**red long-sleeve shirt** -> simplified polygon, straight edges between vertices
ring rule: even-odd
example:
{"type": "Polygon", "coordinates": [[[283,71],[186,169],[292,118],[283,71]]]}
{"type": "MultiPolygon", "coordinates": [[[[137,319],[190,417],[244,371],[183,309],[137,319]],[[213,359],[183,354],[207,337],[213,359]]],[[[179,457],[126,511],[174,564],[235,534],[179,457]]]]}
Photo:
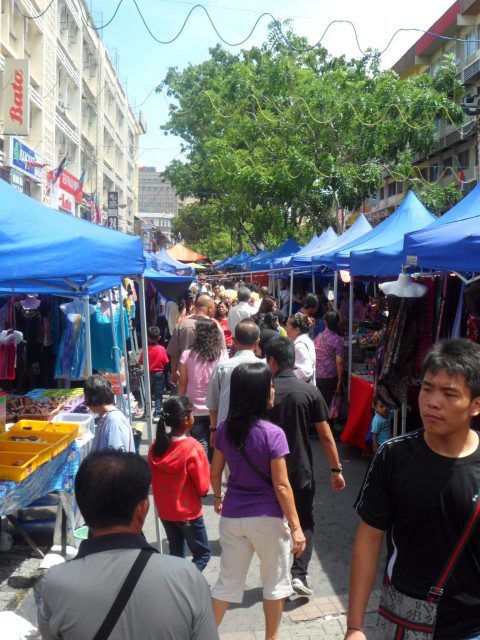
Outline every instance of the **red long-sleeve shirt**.
{"type": "Polygon", "coordinates": [[[210,473],[208,461],[202,445],[192,437],[173,441],[167,452],[160,457],[154,456],[152,452],[153,445],[149,452],[148,462],[152,472],[152,482],[154,502],[160,518],[171,521],[184,521],[196,519],[202,515],[202,507],[200,496],[205,495],[210,487],[210,473]]]}

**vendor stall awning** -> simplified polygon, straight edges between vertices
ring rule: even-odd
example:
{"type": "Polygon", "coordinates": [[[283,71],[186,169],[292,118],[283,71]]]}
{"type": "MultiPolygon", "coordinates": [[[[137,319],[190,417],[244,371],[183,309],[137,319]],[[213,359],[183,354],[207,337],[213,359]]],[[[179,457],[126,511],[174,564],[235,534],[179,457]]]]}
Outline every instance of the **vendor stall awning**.
{"type": "Polygon", "coordinates": [[[250,260],[249,269],[253,271],[267,271],[276,267],[277,264],[282,267],[280,259],[287,256],[290,257],[298,251],[300,250],[300,245],[292,238],[288,238],[282,245],[272,252],[254,262],[250,260]]]}
{"type": "Polygon", "coordinates": [[[141,239],[135,236],[130,236],[54,210],[17,191],[4,181],[0,179],[0,272],[3,280],[36,279],[51,279],[78,276],[116,276],[141,274],[145,267],[141,239]]]}
{"type": "Polygon", "coordinates": [[[179,261],[188,263],[206,260],[206,256],[204,256],[188,248],[178,244],[177,244],[167,250],[167,253],[174,259],[179,261]]]}
{"type": "Polygon", "coordinates": [[[433,225],[426,229],[406,235],[404,241],[404,264],[443,271],[473,272],[480,273],[480,215],[466,220],[460,220],[449,224],[433,225]]]}
{"type": "Polygon", "coordinates": [[[182,263],[171,256],[163,246],[155,255],[159,269],[164,271],[176,273],[176,274],[185,276],[192,275],[193,273],[191,265],[182,263]]]}
{"type": "MultiPolygon", "coordinates": [[[[349,269],[351,253],[355,251],[372,251],[385,248],[394,243],[402,240],[403,236],[407,233],[421,229],[435,221],[435,216],[424,207],[413,191],[409,191],[397,210],[376,227],[360,238],[348,244],[338,251],[327,254],[324,259],[325,264],[336,269],[349,269]]],[[[363,273],[360,275],[369,275],[363,273]]]]}
{"type": "Polygon", "coordinates": [[[320,253],[338,239],[336,232],[330,227],[319,236],[314,235],[310,242],[292,257],[289,257],[285,265],[290,268],[299,267],[311,267],[312,263],[312,258],[320,253]]]}
{"type": "Polygon", "coordinates": [[[312,265],[319,267],[322,265],[325,253],[335,252],[346,246],[356,240],[362,237],[370,231],[372,230],[372,227],[363,214],[361,214],[350,228],[344,233],[336,239],[327,247],[322,247],[320,251],[315,253],[312,257],[312,265]]]}

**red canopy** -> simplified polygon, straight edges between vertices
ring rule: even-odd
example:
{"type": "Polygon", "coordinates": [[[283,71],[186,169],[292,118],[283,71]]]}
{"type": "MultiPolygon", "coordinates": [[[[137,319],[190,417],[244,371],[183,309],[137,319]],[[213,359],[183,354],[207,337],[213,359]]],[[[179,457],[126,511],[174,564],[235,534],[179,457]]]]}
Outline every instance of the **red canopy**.
{"type": "Polygon", "coordinates": [[[181,262],[185,262],[187,263],[200,261],[208,259],[206,257],[188,248],[178,244],[177,244],[167,250],[167,251],[171,257],[181,262]]]}

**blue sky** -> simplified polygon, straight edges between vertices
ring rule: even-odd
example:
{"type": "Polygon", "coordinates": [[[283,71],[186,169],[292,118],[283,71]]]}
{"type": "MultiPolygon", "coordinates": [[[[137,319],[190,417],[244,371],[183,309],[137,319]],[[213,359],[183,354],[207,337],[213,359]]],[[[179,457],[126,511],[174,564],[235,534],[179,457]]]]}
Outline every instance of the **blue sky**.
{"type": "MultiPolygon", "coordinates": [[[[342,2],[326,0],[213,0],[205,4],[220,33],[229,41],[239,41],[248,34],[258,16],[263,12],[269,12],[281,20],[291,16],[295,32],[308,37],[311,44],[317,42],[329,22],[336,19],[350,20],[356,25],[362,47],[384,48],[394,31],[402,27],[427,29],[452,4],[453,0],[402,0],[400,5],[389,0],[346,0],[342,2]]],[[[124,0],[115,21],[103,30],[103,38],[114,58],[113,49],[117,49],[119,74],[128,92],[133,108],[142,103],[151,90],[164,79],[167,69],[171,66],[182,68],[189,63],[199,63],[207,58],[209,49],[217,44],[218,40],[205,15],[198,9],[194,12],[180,38],[172,44],[160,45],[149,36],[131,0],[124,0]]],[[[140,139],[139,165],[152,165],[162,170],[173,158],[179,157],[180,140],[171,136],[165,136],[159,128],[169,117],[165,98],[161,95],[153,93],[141,108],[147,120],[149,132],[140,139]]],[[[177,34],[188,13],[195,3],[187,0],[137,0],[152,30],[159,39],[166,40],[177,34]]],[[[335,55],[359,56],[352,28],[346,25],[333,25],[322,43],[335,55]]],[[[394,63],[421,34],[415,33],[403,33],[398,36],[383,57],[383,64],[387,67],[394,63]]],[[[108,20],[117,6],[118,0],[93,0],[94,16],[98,24],[108,20]]],[[[267,31],[268,19],[264,18],[244,48],[264,42],[267,31]]],[[[238,47],[225,47],[230,51],[239,51],[238,47]]]]}

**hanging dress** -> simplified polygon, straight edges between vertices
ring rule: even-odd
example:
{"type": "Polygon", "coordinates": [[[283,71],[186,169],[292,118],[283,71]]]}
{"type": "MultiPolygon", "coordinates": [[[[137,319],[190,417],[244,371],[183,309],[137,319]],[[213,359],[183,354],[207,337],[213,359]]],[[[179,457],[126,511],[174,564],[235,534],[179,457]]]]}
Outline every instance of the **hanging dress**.
{"type": "MultiPolygon", "coordinates": [[[[95,312],[91,315],[92,359],[92,365],[94,370],[111,373],[116,373],[116,368],[111,323],[110,317],[105,315],[97,304],[95,312]]],[[[122,332],[120,322],[120,317],[124,323],[126,339],[130,337],[127,313],[125,309],[118,306],[114,312],[114,322],[117,348],[122,350],[122,332]]]]}
{"type": "Polygon", "coordinates": [[[86,326],[83,314],[71,312],[65,315],[66,326],[61,338],[56,360],[55,371],[55,378],[64,378],[72,380],[81,380],[87,377],[86,360],[86,326]]]}

